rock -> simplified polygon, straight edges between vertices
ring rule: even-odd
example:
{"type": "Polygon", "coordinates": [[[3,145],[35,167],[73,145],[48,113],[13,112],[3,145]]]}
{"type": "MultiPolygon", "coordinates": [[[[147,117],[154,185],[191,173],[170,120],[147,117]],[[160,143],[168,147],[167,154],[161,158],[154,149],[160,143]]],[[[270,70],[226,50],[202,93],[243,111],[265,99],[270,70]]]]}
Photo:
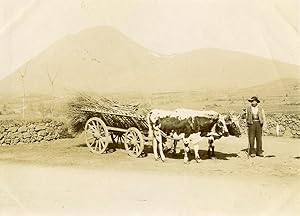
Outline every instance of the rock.
{"type": "Polygon", "coordinates": [[[58,132],[60,132],[64,129],[63,128],[62,126],[58,126],[57,129],[58,132]]]}
{"type": "Polygon", "coordinates": [[[6,129],[4,127],[0,127],[0,133],[1,135],[4,131],[5,132],[6,129]]]}
{"type": "Polygon", "coordinates": [[[7,130],[10,132],[16,132],[18,129],[18,127],[11,127],[7,130]]]}
{"type": "Polygon", "coordinates": [[[17,144],[20,140],[20,138],[15,138],[13,142],[15,144],[17,144]]]}
{"type": "Polygon", "coordinates": [[[45,123],[50,123],[52,120],[48,118],[49,119],[45,119],[41,121],[45,123]]]}
{"type": "Polygon", "coordinates": [[[60,137],[60,135],[57,131],[54,136],[55,139],[59,139],[60,137]]]}
{"type": "Polygon", "coordinates": [[[23,138],[26,139],[31,137],[31,134],[27,132],[23,134],[23,138]]]}
{"type": "Polygon", "coordinates": [[[35,131],[31,133],[30,132],[31,136],[36,137],[38,136],[38,132],[35,132],[35,131]]]}
{"type": "Polygon", "coordinates": [[[46,130],[41,130],[38,132],[38,136],[42,136],[43,137],[47,135],[48,134],[46,130]]]}
{"type": "Polygon", "coordinates": [[[269,135],[270,133],[270,129],[269,128],[265,128],[264,130],[263,128],[263,132],[265,135],[269,135]]]}
{"type": "Polygon", "coordinates": [[[35,132],[34,128],[30,128],[30,130],[29,128],[27,132],[31,133],[32,134],[36,133],[36,130],[35,132]]]}
{"type": "Polygon", "coordinates": [[[36,137],[38,132],[34,131],[35,132],[31,132],[29,133],[31,137],[36,137]]]}
{"type": "Polygon", "coordinates": [[[285,130],[284,137],[293,137],[293,135],[290,129],[286,129],[288,130],[285,130]]]}
{"type": "Polygon", "coordinates": [[[35,131],[39,131],[47,129],[46,128],[44,124],[40,124],[35,127],[35,131]]]}
{"type": "Polygon", "coordinates": [[[43,139],[43,137],[41,136],[39,136],[35,139],[38,141],[42,141],[43,139]]]}
{"type": "Polygon", "coordinates": [[[63,122],[55,122],[53,123],[57,126],[63,126],[64,125],[63,122]]]}
{"type": "Polygon", "coordinates": [[[27,131],[28,129],[25,125],[21,127],[18,129],[19,130],[17,131],[22,133],[27,131]]]}
{"type": "Polygon", "coordinates": [[[35,127],[35,125],[33,124],[31,124],[27,127],[30,129],[34,129],[35,127]]]}
{"type": "Polygon", "coordinates": [[[20,132],[16,132],[12,135],[16,138],[17,137],[21,138],[22,137],[22,133],[20,132]]]}
{"type": "Polygon", "coordinates": [[[48,134],[53,134],[54,133],[54,129],[52,128],[47,128],[46,131],[48,134]]]}
{"type": "Polygon", "coordinates": [[[12,133],[11,135],[11,139],[12,137],[13,139],[17,137],[17,133],[12,133]]]}
{"type": "Polygon", "coordinates": [[[45,139],[43,140],[50,141],[54,139],[54,136],[49,135],[43,138],[45,139]]]}
{"type": "Polygon", "coordinates": [[[282,136],[285,132],[285,128],[281,125],[279,127],[279,135],[282,136]]]}
{"type": "Polygon", "coordinates": [[[276,136],[276,128],[272,127],[274,128],[270,128],[269,133],[270,135],[275,136],[276,136]]]}
{"type": "Polygon", "coordinates": [[[6,138],[11,138],[12,136],[12,132],[8,132],[6,136],[6,138]]]}
{"type": "Polygon", "coordinates": [[[24,138],[24,143],[30,143],[30,138],[26,138],[25,140],[24,138]]]}

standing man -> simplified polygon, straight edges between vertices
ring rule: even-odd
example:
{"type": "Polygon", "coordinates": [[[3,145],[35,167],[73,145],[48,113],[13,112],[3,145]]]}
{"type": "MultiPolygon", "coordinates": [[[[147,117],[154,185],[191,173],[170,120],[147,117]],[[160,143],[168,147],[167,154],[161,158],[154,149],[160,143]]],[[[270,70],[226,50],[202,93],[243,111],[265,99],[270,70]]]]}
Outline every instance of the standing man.
{"type": "Polygon", "coordinates": [[[266,123],[266,119],[264,111],[259,105],[260,104],[260,100],[255,96],[254,96],[247,100],[252,104],[248,107],[249,108],[244,109],[248,131],[248,138],[250,146],[249,153],[251,157],[255,157],[255,155],[263,158],[262,139],[263,125],[267,124],[266,123]],[[254,145],[256,139],[256,152],[254,146],[254,145]]]}

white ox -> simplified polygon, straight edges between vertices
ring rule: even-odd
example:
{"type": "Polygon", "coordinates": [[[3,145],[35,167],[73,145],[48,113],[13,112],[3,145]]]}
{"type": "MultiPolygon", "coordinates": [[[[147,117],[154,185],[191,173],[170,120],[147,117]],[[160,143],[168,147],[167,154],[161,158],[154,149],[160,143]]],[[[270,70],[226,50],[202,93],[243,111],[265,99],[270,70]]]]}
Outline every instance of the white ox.
{"type": "Polygon", "coordinates": [[[155,159],[158,160],[159,156],[157,150],[159,150],[160,157],[162,161],[165,161],[165,156],[163,152],[163,137],[168,137],[177,140],[182,139],[185,147],[184,150],[184,162],[187,163],[189,159],[188,158],[188,153],[190,145],[194,146],[195,154],[195,158],[198,163],[200,160],[199,151],[199,147],[198,143],[203,139],[208,137],[211,149],[213,141],[215,137],[219,137],[229,133],[224,118],[215,111],[199,111],[187,109],[177,109],[173,111],[161,110],[156,109],[151,111],[147,116],[147,120],[149,129],[149,137],[153,137],[153,150],[155,159]]]}

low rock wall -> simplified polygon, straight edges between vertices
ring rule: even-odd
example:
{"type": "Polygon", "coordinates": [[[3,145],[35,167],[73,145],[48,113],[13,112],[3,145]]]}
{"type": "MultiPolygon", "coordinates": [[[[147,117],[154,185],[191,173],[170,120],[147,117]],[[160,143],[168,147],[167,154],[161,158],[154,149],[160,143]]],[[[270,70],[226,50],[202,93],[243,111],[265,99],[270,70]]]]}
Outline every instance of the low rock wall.
{"type": "Polygon", "coordinates": [[[51,120],[30,121],[14,120],[0,120],[0,145],[11,145],[31,143],[39,142],[44,141],[49,141],[64,138],[70,137],[67,126],[62,122],[51,120]]]}
{"type": "MultiPolygon", "coordinates": [[[[300,138],[300,115],[294,114],[266,114],[267,124],[267,125],[264,129],[264,135],[277,136],[282,136],[296,138],[300,138]]],[[[240,123],[244,134],[247,130],[246,124],[243,119],[240,123]]]]}

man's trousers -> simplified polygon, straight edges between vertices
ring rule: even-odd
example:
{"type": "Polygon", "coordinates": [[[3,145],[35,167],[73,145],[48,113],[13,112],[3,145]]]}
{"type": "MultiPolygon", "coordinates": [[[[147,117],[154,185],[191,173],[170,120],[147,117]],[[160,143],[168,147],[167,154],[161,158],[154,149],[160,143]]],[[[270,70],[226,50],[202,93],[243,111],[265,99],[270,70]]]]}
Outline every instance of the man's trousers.
{"type": "Polygon", "coordinates": [[[260,123],[260,121],[253,121],[253,124],[249,124],[248,127],[248,138],[250,146],[250,154],[256,154],[258,155],[263,153],[262,146],[262,126],[260,123]],[[254,146],[254,145],[256,139],[256,152],[254,146]]]}

